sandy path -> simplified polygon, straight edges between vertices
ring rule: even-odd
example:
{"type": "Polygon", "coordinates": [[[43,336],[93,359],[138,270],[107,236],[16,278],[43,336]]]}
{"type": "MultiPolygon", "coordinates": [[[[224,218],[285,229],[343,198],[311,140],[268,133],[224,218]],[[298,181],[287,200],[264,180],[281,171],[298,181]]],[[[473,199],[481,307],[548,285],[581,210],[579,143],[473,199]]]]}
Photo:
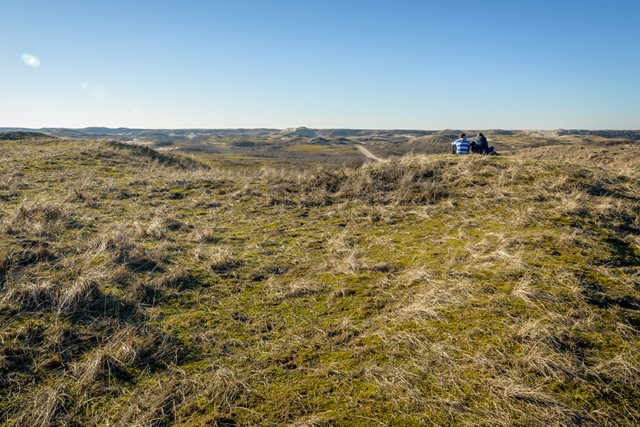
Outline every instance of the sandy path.
{"type": "Polygon", "coordinates": [[[355,144],[356,148],[363,154],[368,158],[381,162],[384,161],[384,160],[376,156],[368,150],[368,149],[361,145],[355,144]]]}

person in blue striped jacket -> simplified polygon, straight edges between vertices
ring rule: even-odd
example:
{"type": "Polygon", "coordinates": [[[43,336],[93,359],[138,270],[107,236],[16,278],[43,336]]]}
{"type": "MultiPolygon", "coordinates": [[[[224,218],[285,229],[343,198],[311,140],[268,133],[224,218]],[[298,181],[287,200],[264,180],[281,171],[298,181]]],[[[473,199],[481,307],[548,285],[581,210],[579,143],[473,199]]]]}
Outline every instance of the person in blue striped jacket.
{"type": "Polygon", "coordinates": [[[466,138],[466,133],[461,133],[460,138],[451,143],[454,148],[454,153],[459,155],[462,154],[469,154],[470,152],[470,143],[466,138]]]}

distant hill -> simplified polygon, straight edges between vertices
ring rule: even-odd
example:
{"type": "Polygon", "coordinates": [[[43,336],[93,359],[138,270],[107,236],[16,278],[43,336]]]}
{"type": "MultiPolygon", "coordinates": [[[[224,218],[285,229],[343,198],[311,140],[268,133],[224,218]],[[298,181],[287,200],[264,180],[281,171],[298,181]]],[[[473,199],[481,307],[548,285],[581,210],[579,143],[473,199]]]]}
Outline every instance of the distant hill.
{"type": "Polygon", "coordinates": [[[553,130],[506,130],[502,129],[472,130],[446,129],[442,130],[378,129],[315,129],[304,127],[299,127],[283,129],[259,128],[251,129],[246,128],[228,129],[148,129],[91,127],[74,129],[68,128],[45,128],[37,129],[0,127],[0,132],[39,132],[62,137],[99,139],[108,138],[123,140],[134,138],[173,138],[177,140],[198,137],[255,137],[276,139],[281,138],[299,137],[348,138],[377,138],[386,139],[396,137],[420,137],[434,135],[448,136],[457,135],[464,131],[471,137],[479,131],[489,135],[502,136],[537,136],[543,138],[555,138],[565,136],[593,136],[607,138],[616,138],[632,140],[640,140],[640,130],[586,130],[582,129],[574,130],[563,129],[553,130]]]}
{"type": "Polygon", "coordinates": [[[281,133],[282,136],[298,136],[313,137],[317,136],[317,134],[314,130],[306,128],[307,127],[301,127],[297,128],[291,128],[283,130],[281,133]]]}
{"type": "MultiPolygon", "coordinates": [[[[23,137],[27,135],[45,134],[62,138],[92,140],[106,140],[131,143],[166,150],[178,150],[185,153],[209,153],[215,155],[237,154],[240,163],[251,164],[257,159],[278,159],[282,161],[297,161],[341,164],[350,162],[360,157],[355,144],[367,145],[372,152],[383,157],[404,155],[409,153],[440,154],[449,153],[449,144],[464,131],[471,140],[480,130],[443,129],[439,130],[385,129],[316,129],[305,127],[296,127],[284,129],[263,128],[213,129],[151,129],[87,127],[78,129],[58,128],[27,129],[23,128],[0,128],[10,136],[19,131],[23,137]],[[343,150],[330,149],[341,145],[343,150]],[[315,160],[311,161],[311,154],[315,155],[315,160]],[[316,148],[303,147],[310,144],[316,148]],[[248,158],[255,159],[247,162],[248,158]]],[[[488,129],[481,131],[489,138],[489,143],[502,153],[539,146],[575,144],[582,145],[618,145],[640,141],[640,130],[588,130],[582,129],[522,130],[488,129]]]]}
{"type": "Polygon", "coordinates": [[[640,139],[640,130],[559,130],[557,132],[559,136],[568,135],[582,135],[586,136],[590,135],[603,137],[606,138],[620,138],[632,140],[636,141],[640,139]]]}
{"type": "Polygon", "coordinates": [[[51,138],[51,136],[40,132],[24,131],[10,131],[6,132],[0,132],[0,140],[23,140],[28,139],[47,138],[51,138]]]}

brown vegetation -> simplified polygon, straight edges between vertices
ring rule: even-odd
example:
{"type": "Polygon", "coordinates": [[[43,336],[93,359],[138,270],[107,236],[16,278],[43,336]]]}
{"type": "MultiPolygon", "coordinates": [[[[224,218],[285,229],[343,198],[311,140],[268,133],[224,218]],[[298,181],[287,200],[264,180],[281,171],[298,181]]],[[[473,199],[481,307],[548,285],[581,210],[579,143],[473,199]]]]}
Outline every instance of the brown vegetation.
{"type": "Polygon", "coordinates": [[[636,425],[640,420],[640,287],[640,194],[636,163],[640,149],[635,145],[524,148],[516,155],[493,157],[416,154],[358,166],[334,168],[265,168],[253,171],[204,166],[199,161],[117,143],[34,139],[2,142],[0,220],[0,423],[11,426],[32,425],[497,425],[636,425]]]}

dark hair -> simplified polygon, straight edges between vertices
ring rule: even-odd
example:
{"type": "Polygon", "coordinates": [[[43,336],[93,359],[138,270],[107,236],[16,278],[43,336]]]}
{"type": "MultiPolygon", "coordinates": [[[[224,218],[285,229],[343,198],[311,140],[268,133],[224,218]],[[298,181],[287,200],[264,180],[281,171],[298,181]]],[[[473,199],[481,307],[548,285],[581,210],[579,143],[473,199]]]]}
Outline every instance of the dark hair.
{"type": "Polygon", "coordinates": [[[461,135],[460,133],[460,138],[463,138],[467,136],[465,135],[467,134],[463,133],[461,135]]]}
{"type": "Polygon", "coordinates": [[[480,136],[484,136],[482,132],[479,132],[478,135],[480,136]]]}

